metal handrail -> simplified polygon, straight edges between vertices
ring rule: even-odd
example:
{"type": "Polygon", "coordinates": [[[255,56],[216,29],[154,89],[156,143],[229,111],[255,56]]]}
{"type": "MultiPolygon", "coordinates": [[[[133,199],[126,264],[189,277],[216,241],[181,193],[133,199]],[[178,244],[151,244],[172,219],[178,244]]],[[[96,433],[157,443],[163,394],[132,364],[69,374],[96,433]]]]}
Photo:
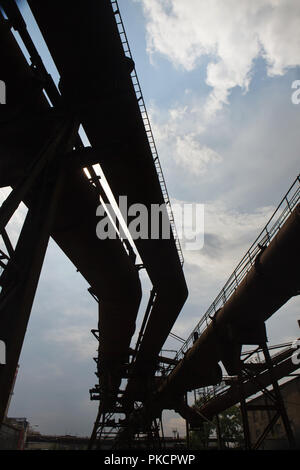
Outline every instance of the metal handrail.
{"type": "MultiPolygon", "coordinates": [[[[162,192],[171,227],[174,239],[181,264],[183,266],[184,259],[177,231],[174,217],[169,196],[167,189],[165,180],[160,162],[156,145],[142,92],[139,80],[135,69],[135,67],[131,73],[132,82],[141,114],[152,155],[162,192]]],[[[123,48],[125,55],[132,60],[132,56],[127,36],[122,18],[120,12],[118,2],[117,0],[111,0],[111,2],[123,48]]]]}
{"type": "MultiPolygon", "coordinates": [[[[201,395],[203,391],[207,398],[206,403],[215,398],[223,395],[230,389],[231,385],[226,382],[227,376],[223,376],[222,381],[218,384],[205,387],[199,389],[198,392],[201,395]]],[[[274,360],[277,356],[281,355],[283,351],[287,351],[292,348],[293,341],[289,342],[268,347],[269,351],[275,349],[280,349],[280,351],[272,355],[272,360],[274,360]]],[[[246,351],[242,354],[244,355],[262,352],[261,351],[261,348],[258,348],[251,351],[246,351]]],[[[261,364],[265,361],[260,361],[261,364]]],[[[246,365],[249,361],[246,361],[246,365]]]]}
{"type": "Polygon", "coordinates": [[[204,328],[208,326],[218,309],[222,308],[225,303],[234,292],[250,270],[254,264],[257,256],[261,251],[261,248],[268,246],[271,241],[275,236],[300,200],[300,174],[299,174],[271,217],[265,226],[244,256],[216,298],[177,353],[174,359],[180,360],[193,343],[195,333],[200,335],[204,328]]]}

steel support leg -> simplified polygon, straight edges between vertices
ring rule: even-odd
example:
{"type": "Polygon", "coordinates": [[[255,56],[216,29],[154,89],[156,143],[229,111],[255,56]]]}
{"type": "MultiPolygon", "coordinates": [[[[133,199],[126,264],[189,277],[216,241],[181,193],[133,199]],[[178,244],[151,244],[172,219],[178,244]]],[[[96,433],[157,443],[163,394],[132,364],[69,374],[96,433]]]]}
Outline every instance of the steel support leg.
{"type": "Polygon", "coordinates": [[[163,424],[162,413],[161,411],[160,420],[161,434],[162,442],[162,446],[165,450],[166,446],[164,432],[163,424]]]}
{"type": "Polygon", "coordinates": [[[0,208],[0,233],[2,234],[5,227],[32,186],[51,159],[53,159],[59,150],[60,145],[62,141],[70,131],[69,129],[70,125],[65,122],[60,122],[55,127],[52,134],[49,138],[44,147],[30,167],[28,169],[27,175],[22,179],[16,187],[9,195],[0,208]]]}
{"type": "Polygon", "coordinates": [[[218,413],[215,418],[216,418],[216,427],[217,437],[218,445],[218,449],[221,450],[223,449],[222,435],[219,416],[218,413]]]}
{"type": "Polygon", "coordinates": [[[280,416],[280,412],[276,412],[274,416],[270,419],[268,424],[262,434],[257,441],[253,447],[253,450],[258,450],[265,439],[274,426],[280,416]]]}
{"type": "Polygon", "coordinates": [[[245,450],[250,450],[251,448],[251,441],[249,425],[247,409],[245,396],[244,391],[242,369],[240,369],[238,376],[238,383],[240,396],[240,400],[242,419],[243,424],[244,440],[245,450]]]}
{"type": "MultiPolygon", "coordinates": [[[[0,329],[1,339],[6,343],[6,364],[0,368],[0,422],[2,422],[9,398],[31,311],[45,255],[56,210],[58,200],[63,181],[64,171],[58,157],[55,153],[54,160],[50,160],[40,176],[39,181],[39,192],[32,200],[15,250],[6,267],[2,277],[2,290],[0,296],[0,329]]],[[[70,143],[71,134],[73,137],[74,127],[72,125],[72,132],[59,148],[63,154],[70,143]]],[[[21,192],[17,192],[17,199],[14,195],[11,199],[16,204],[21,192]]],[[[25,193],[21,190],[22,198],[25,193]]],[[[6,217],[8,211],[4,210],[6,217]]]]}
{"type": "Polygon", "coordinates": [[[52,221],[59,191],[61,185],[57,183],[53,188],[48,188],[44,197],[36,199],[33,205],[29,210],[13,257],[6,268],[5,279],[0,299],[1,337],[6,344],[7,360],[6,365],[0,369],[0,421],[2,422],[19,358],[40,274],[50,235],[50,221],[52,221]],[[13,287],[9,274],[11,262],[18,266],[19,279],[13,287]]]}
{"type": "MultiPolygon", "coordinates": [[[[186,447],[188,451],[190,448],[190,433],[189,422],[187,418],[186,421],[186,447]]],[[[186,406],[188,406],[188,393],[186,393],[184,399],[186,406]]]]}
{"type": "Polygon", "coordinates": [[[266,343],[262,344],[262,348],[269,371],[273,387],[273,389],[276,399],[277,403],[278,411],[282,420],[289,443],[290,448],[293,449],[296,447],[295,437],[294,436],[286,410],[284,403],[277,380],[274,377],[273,370],[273,366],[269,351],[266,343]]]}

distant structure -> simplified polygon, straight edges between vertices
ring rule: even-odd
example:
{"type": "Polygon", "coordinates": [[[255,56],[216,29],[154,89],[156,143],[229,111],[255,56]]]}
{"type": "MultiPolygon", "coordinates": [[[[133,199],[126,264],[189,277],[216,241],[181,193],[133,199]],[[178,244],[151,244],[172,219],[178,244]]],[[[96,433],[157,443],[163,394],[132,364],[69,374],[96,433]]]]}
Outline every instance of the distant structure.
{"type": "MultiPolygon", "coordinates": [[[[280,390],[290,423],[292,429],[295,437],[297,448],[300,448],[300,375],[280,386],[280,390]]],[[[252,410],[248,412],[251,441],[254,442],[261,436],[264,430],[273,417],[276,411],[272,410],[272,401],[267,397],[262,395],[250,401],[249,404],[252,408],[252,410]]],[[[261,446],[261,449],[268,450],[289,449],[289,444],[286,438],[285,428],[281,418],[279,418],[274,427],[269,432],[261,446]]]]}
{"type": "Polygon", "coordinates": [[[24,450],[26,442],[27,436],[28,426],[29,424],[26,418],[6,418],[4,422],[0,426],[0,450],[24,450]]]}

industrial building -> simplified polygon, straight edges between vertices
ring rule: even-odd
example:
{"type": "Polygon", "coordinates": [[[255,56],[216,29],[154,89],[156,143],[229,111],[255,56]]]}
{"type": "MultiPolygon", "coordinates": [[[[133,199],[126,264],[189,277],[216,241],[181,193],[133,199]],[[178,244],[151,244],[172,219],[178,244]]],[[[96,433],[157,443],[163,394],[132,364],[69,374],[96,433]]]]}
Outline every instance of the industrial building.
{"type": "MultiPolygon", "coordinates": [[[[300,448],[300,414],[299,410],[300,406],[300,381],[299,376],[279,386],[280,390],[290,423],[293,432],[295,437],[297,448],[300,448]]],[[[248,411],[250,432],[252,442],[254,442],[262,433],[274,415],[274,411],[269,409],[264,409],[264,406],[268,405],[272,405],[270,398],[264,396],[260,396],[253,399],[248,403],[254,408],[257,407],[257,410],[248,411]]],[[[267,450],[273,450],[288,449],[288,444],[283,423],[280,417],[275,425],[270,431],[262,445],[262,449],[267,450]]]]}

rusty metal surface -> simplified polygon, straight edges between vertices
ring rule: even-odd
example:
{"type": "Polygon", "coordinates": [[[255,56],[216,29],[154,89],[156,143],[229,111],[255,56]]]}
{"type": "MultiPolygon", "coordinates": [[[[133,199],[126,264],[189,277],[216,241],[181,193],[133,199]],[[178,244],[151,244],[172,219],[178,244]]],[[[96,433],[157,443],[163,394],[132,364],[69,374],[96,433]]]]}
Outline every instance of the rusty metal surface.
{"type": "Polygon", "coordinates": [[[280,202],[276,209],[252,244],[234,270],[219,293],[183,344],[177,352],[176,359],[178,361],[183,358],[188,349],[193,345],[195,336],[199,337],[204,330],[211,322],[217,310],[223,307],[228,299],[241,283],[250,270],[257,262],[257,258],[264,248],[271,242],[283,225],[299,202],[300,200],[300,175],[297,175],[291,186],[280,202]]]}
{"type": "MultiPolygon", "coordinates": [[[[203,417],[210,420],[211,418],[239,402],[240,398],[237,387],[232,386],[223,393],[210,400],[199,409],[199,411],[203,417]]],[[[287,349],[272,357],[273,369],[273,373],[276,380],[280,380],[282,378],[287,376],[300,367],[291,360],[291,358],[295,351],[292,347],[287,349]]],[[[270,371],[266,370],[261,373],[258,381],[248,380],[244,385],[244,392],[247,398],[260,391],[264,387],[271,385],[270,371]]]]}
{"type": "Polygon", "coordinates": [[[51,156],[46,163],[39,179],[39,192],[32,197],[31,203],[15,249],[10,258],[1,278],[0,307],[1,337],[6,345],[6,365],[0,369],[0,422],[2,422],[9,398],[13,382],[35,295],[55,216],[65,175],[58,148],[63,152],[72,148],[74,135],[79,127],[74,123],[66,123],[63,135],[59,135],[56,139],[54,149],[51,156]]]}
{"type": "MultiPolygon", "coordinates": [[[[267,248],[263,252],[255,266],[253,266],[243,281],[221,309],[216,313],[215,317],[186,354],[184,358],[174,369],[163,386],[171,393],[178,388],[186,387],[188,390],[193,376],[192,371],[197,370],[198,376],[207,376],[221,360],[226,363],[226,367],[231,369],[229,373],[233,374],[237,373],[236,366],[240,357],[240,350],[235,344],[247,344],[247,341],[243,341],[243,336],[253,331],[257,332],[259,324],[265,321],[272,315],[294,295],[299,292],[300,280],[299,264],[300,260],[299,244],[300,232],[300,205],[298,205],[267,248]]],[[[257,344],[254,340],[253,344],[257,344]]]]}

